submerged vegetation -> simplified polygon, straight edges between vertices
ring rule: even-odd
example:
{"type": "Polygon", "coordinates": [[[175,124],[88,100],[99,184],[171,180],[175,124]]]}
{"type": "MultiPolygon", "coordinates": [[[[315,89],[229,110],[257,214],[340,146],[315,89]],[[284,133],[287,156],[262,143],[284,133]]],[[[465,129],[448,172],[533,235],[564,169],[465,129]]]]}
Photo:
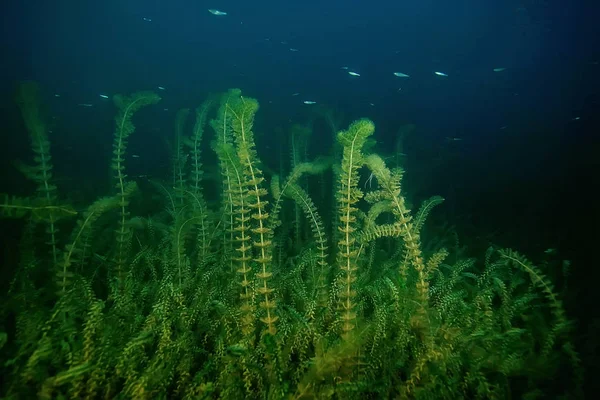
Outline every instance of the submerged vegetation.
{"type": "MultiPolygon", "coordinates": [[[[514,250],[490,247],[480,260],[465,257],[443,237],[422,240],[427,217],[444,199],[435,195],[410,211],[402,186],[402,164],[391,167],[369,147],[376,126],[364,118],[337,132],[332,157],[309,160],[299,140],[292,150],[292,158],[278,173],[267,172],[255,145],[254,120],[259,103],[235,89],[207,100],[196,110],[194,127],[189,133],[184,129],[189,110],[179,112],[172,154],[172,181],[155,181],[143,189],[162,196],[162,208],[151,215],[138,215],[131,201],[143,190],[127,174],[127,146],[136,112],[161,100],[151,91],[114,97],[117,112],[112,161],[113,190],[81,210],[64,201],[53,181],[50,145],[35,83],[20,85],[18,101],[34,154],[34,165],[21,168],[38,188],[29,198],[1,195],[0,216],[24,219],[19,264],[10,277],[10,289],[2,300],[2,395],[8,398],[263,399],[376,399],[539,398],[578,397],[582,386],[578,355],[569,337],[570,325],[554,287],[542,269],[514,250]],[[207,193],[203,164],[208,142],[218,161],[220,194],[207,193]]],[[[305,128],[296,127],[296,135],[310,134],[305,128]]]]}

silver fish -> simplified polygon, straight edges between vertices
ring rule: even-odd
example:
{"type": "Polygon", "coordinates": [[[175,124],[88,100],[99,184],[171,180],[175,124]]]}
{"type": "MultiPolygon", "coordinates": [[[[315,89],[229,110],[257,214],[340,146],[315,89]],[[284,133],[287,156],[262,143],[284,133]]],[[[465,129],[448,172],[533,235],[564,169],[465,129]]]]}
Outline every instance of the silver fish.
{"type": "Polygon", "coordinates": [[[227,14],[227,12],[223,12],[215,9],[208,9],[209,12],[214,15],[219,16],[226,16],[227,14]]]}

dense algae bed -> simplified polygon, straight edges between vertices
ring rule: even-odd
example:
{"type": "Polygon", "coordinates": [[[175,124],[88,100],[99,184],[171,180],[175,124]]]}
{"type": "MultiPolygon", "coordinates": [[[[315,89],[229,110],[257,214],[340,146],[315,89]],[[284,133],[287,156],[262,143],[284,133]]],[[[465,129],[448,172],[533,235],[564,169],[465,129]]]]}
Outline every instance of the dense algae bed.
{"type": "Polygon", "coordinates": [[[187,111],[178,113],[172,159],[172,181],[154,181],[144,189],[160,194],[163,206],[150,215],[138,215],[130,201],[142,191],[126,171],[128,137],[134,132],[133,117],[138,110],[161,101],[158,95],[147,91],[113,98],[117,109],[112,161],[114,190],[80,210],[66,201],[53,182],[50,145],[35,83],[21,84],[17,99],[31,140],[34,164],[20,168],[38,189],[31,197],[1,196],[0,210],[4,218],[21,218],[25,225],[19,265],[13,268],[10,290],[3,300],[2,366],[5,398],[164,398],[283,399],[420,398],[435,399],[480,398],[579,398],[582,378],[578,356],[570,339],[570,325],[556,291],[542,270],[516,251],[490,247],[480,260],[455,255],[442,237],[423,244],[421,237],[428,214],[444,200],[436,195],[410,210],[401,187],[402,165],[388,166],[382,157],[369,150],[374,123],[362,118],[342,130],[331,128],[337,140],[330,157],[311,159],[295,145],[290,162],[280,171],[266,174],[255,145],[253,124],[259,103],[234,89],[205,101],[196,111],[192,132],[183,129],[187,111]],[[204,153],[214,151],[220,173],[219,196],[206,193],[204,153]],[[358,182],[367,175],[369,186],[358,182]]]}

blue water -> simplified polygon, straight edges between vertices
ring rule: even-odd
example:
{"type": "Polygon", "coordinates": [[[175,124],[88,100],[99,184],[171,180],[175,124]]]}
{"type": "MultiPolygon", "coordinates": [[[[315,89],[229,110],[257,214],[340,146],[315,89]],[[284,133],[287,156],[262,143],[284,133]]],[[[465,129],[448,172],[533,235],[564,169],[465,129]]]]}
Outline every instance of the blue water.
{"type": "Polygon", "coordinates": [[[4,74],[14,79],[30,78],[40,81],[48,90],[69,96],[73,102],[98,103],[98,95],[164,86],[173,99],[194,98],[230,87],[239,87],[265,105],[267,101],[292,113],[303,106],[299,100],[309,99],[343,108],[346,112],[390,118],[390,114],[454,134],[461,130],[477,130],[477,136],[494,134],[499,127],[515,124],[515,114],[527,107],[530,118],[548,119],[550,110],[556,124],[580,116],[586,102],[579,92],[597,84],[598,36],[593,33],[594,14],[580,2],[505,1],[501,2],[464,1],[258,1],[147,1],[69,2],[34,2],[4,5],[4,41],[8,58],[4,74]],[[225,16],[213,16],[207,8],[216,8],[229,13],[225,16]],[[362,76],[356,80],[341,68],[347,66],[362,76]],[[398,70],[412,76],[405,80],[391,75],[398,70]],[[447,72],[448,78],[436,77],[433,71],[447,72]],[[497,67],[507,68],[501,73],[492,72],[497,67]],[[299,98],[289,97],[299,91],[299,98]]]}
{"type": "MultiPolygon", "coordinates": [[[[256,129],[258,152],[269,168],[276,168],[280,150],[289,144],[290,125],[311,119],[316,106],[327,106],[343,117],[343,127],[356,118],[367,117],[376,122],[376,152],[393,155],[399,129],[407,123],[417,126],[404,145],[407,197],[416,203],[436,193],[447,198],[437,217],[482,245],[488,240],[535,254],[557,247],[562,257],[573,260],[577,301],[570,311],[580,318],[598,301],[593,281],[600,217],[597,198],[600,167],[600,38],[598,1],[515,0],[414,0],[204,1],[200,0],[38,1],[4,1],[0,6],[1,33],[0,90],[0,115],[4,124],[0,154],[0,193],[27,194],[29,189],[12,167],[13,160],[30,158],[28,139],[13,101],[14,89],[18,81],[35,80],[43,89],[57,177],[69,176],[83,189],[93,191],[108,182],[115,109],[110,99],[114,94],[153,89],[164,99],[158,105],[141,112],[128,151],[139,156],[127,164],[130,175],[170,176],[169,155],[164,143],[172,136],[175,113],[182,107],[195,108],[209,95],[237,87],[261,103],[256,129]],[[209,8],[228,13],[222,16],[213,15],[209,8]],[[410,75],[407,79],[394,76],[394,71],[410,75]]],[[[328,154],[332,138],[311,144],[315,153],[328,154]]]]}
{"type": "MultiPolygon", "coordinates": [[[[407,123],[416,124],[417,132],[407,152],[414,178],[441,157],[448,163],[436,171],[430,171],[431,187],[422,189],[425,195],[439,193],[451,199],[465,213],[482,203],[527,186],[529,196],[545,198],[537,212],[549,219],[571,195],[573,182],[596,166],[600,61],[597,4],[580,1],[357,1],[150,1],[56,2],[4,2],[2,6],[2,104],[8,119],[16,119],[10,105],[15,82],[28,79],[38,81],[45,90],[48,106],[58,126],[53,143],[57,150],[80,146],[73,159],[85,152],[85,159],[97,156],[99,165],[104,159],[93,149],[110,147],[114,109],[110,100],[100,97],[146,89],[158,91],[164,101],[137,127],[148,132],[136,149],[154,164],[165,161],[164,136],[170,135],[176,109],[196,106],[209,94],[239,86],[245,95],[257,98],[261,104],[259,144],[280,141],[292,122],[304,122],[312,113],[305,100],[332,107],[344,116],[344,124],[361,116],[375,120],[380,151],[393,147],[399,127],[407,123]],[[225,17],[211,14],[207,9],[226,11],[225,17]],[[394,71],[411,75],[408,79],[395,77],[394,71]],[[546,196],[553,189],[566,198],[546,196]]],[[[520,194],[502,202],[519,203],[520,194]]]]}

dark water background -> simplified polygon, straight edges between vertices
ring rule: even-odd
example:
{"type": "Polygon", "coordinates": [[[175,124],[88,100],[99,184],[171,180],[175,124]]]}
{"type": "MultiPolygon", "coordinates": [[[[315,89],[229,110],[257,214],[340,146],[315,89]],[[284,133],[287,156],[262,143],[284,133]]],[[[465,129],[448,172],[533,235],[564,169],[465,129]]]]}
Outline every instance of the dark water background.
{"type": "MultiPolygon", "coordinates": [[[[13,159],[30,159],[28,139],[13,99],[15,84],[22,80],[38,80],[44,92],[58,184],[78,189],[81,200],[102,194],[108,188],[114,113],[112,101],[99,97],[145,89],[157,91],[164,98],[159,105],[136,116],[137,131],[131,139],[130,152],[140,156],[127,162],[130,174],[146,174],[157,177],[169,177],[169,154],[164,142],[172,136],[175,112],[182,107],[196,108],[207,95],[236,87],[262,104],[256,126],[259,155],[275,170],[291,124],[309,120],[312,106],[303,104],[304,99],[332,107],[344,116],[344,127],[354,118],[369,117],[376,123],[377,152],[392,155],[399,127],[415,123],[416,130],[405,142],[408,197],[416,202],[436,193],[447,199],[434,220],[454,225],[467,243],[484,246],[489,241],[521,250],[536,261],[546,249],[557,249],[559,256],[572,261],[571,292],[566,304],[572,315],[579,318],[580,351],[584,352],[589,370],[596,346],[589,339],[598,320],[599,201],[600,119],[600,43],[598,2],[542,0],[502,1],[440,0],[380,1],[337,0],[327,1],[184,1],[180,0],[60,1],[4,1],[1,6],[0,110],[2,121],[0,155],[0,193],[29,194],[32,188],[12,166],[13,159]],[[211,15],[209,8],[225,11],[227,16],[211,15]],[[409,73],[410,79],[395,78],[393,72],[409,73]],[[343,65],[361,77],[349,76],[343,65]],[[445,72],[448,77],[435,76],[434,71],[445,72]]],[[[3,222],[1,237],[5,261],[16,239],[13,222],[3,222]]],[[[326,140],[312,143],[314,152],[328,153],[330,141],[326,140]]]]}

